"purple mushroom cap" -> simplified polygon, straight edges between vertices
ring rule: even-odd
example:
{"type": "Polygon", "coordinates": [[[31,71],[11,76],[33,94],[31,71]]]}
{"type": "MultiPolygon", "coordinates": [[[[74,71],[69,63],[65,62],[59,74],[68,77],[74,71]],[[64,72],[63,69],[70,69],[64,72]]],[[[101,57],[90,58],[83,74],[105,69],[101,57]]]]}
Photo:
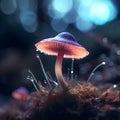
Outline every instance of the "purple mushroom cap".
{"type": "Polygon", "coordinates": [[[18,99],[22,99],[27,96],[28,96],[29,92],[28,91],[25,87],[21,87],[19,88],[14,91],[13,92],[12,94],[13,98],[18,99]]]}
{"type": "Polygon", "coordinates": [[[57,56],[59,52],[64,53],[64,57],[67,58],[78,58],[76,59],[82,58],[88,55],[89,53],[85,48],[78,43],[77,42],[75,38],[71,33],[67,32],[63,32],[61,33],[56,36],[52,38],[45,39],[41,41],[36,44],[35,43],[36,48],[42,52],[47,53],[45,54],[53,55],[57,56]]]}

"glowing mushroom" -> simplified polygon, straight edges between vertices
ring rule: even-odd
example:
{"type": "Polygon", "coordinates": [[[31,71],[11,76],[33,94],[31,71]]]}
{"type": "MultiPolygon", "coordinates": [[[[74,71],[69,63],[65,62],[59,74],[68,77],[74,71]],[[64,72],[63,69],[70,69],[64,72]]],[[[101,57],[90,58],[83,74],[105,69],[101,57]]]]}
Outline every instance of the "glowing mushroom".
{"type": "Polygon", "coordinates": [[[66,58],[74,58],[79,59],[84,57],[88,55],[89,53],[86,49],[79,44],[77,42],[74,36],[71,34],[67,32],[63,32],[61,33],[56,36],[52,38],[45,39],[35,44],[36,48],[42,52],[47,53],[45,54],[53,55],[57,56],[55,67],[55,72],[57,79],[59,83],[62,87],[66,87],[68,84],[64,79],[63,75],[62,74],[62,63],[63,57],[66,58]]]}
{"type": "Polygon", "coordinates": [[[28,95],[28,90],[26,89],[27,88],[21,87],[12,92],[12,97],[18,100],[24,100],[28,95]]]}

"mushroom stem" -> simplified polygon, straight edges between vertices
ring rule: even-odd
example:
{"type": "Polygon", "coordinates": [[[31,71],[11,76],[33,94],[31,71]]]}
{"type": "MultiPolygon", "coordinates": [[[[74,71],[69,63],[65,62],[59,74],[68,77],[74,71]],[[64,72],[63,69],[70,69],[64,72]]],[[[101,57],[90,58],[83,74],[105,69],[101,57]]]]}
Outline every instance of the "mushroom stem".
{"type": "Polygon", "coordinates": [[[64,54],[60,52],[59,52],[56,60],[55,67],[55,72],[58,82],[62,87],[63,88],[67,87],[68,85],[68,84],[65,80],[62,74],[62,62],[64,54]]]}

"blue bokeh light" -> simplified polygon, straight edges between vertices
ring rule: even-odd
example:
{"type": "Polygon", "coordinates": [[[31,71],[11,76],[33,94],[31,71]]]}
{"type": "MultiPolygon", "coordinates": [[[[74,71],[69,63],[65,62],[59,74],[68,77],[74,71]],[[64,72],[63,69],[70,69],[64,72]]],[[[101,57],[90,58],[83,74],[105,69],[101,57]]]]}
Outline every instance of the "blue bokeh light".
{"type": "Polygon", "coordinates": [[[112,20],[117,16],[117,12],[116,8],[112,2],[111,0],[88,0],[80,1],[78,0],[78,8],[76,9],[79,16],[80,18],[81,16],[81,19],[86,21],[86,20],[90,21],[89,20],[93,23],[97,25],[102,25],[112,20]]]}
{"type": "Polygon", "coordinates": [[[1,0],[0,4],[1,10],[4,14],[8,15],[12,14],[16,11],[17,7],[17,5],[16,0],[1,0]]]}
{"type": "Polygon", "coordinates": [[[74,23],[76,21],[77,15],[76,11],[72,10],[68,13],[70,14],[67,14],[67,15],[63,17],[63,21],[69,24],[72,23],[74,23]]]}
{"type": "Polygon", "coordinates": [[[64,21],[56,19],[54,19],[51,21],[51,25],[53,29],[57,32],[60,32],[65,31],[66,27],[67,29],[68,23],[67,25],[64,21]]]}
{"type": "Polygon", "coordinates": [[[20,11],[25,11],[30,9],[29,3],[30,4],[29,0],[18,0],[18,3],[20,11]]]}
{"type": "Polygon", "coordinates": [[[55,19],[59,19],[65,16],[72,8],[73,4],[72,0],[53,0],[49,6],[48,7],[48,13],[51,17],[55,19]]]}
{"type": "Polygon", "coordinates": [[[101,1],[103,2],[99,1],[101,2],[97,2],[93,4],[92,5],[90,11],[90,16],[89,16],[92,22],[93,22],[98,25],[102,25],[109,21],[113,20],[116,16],[117,12],[115,8],[112,3],[108,0],[103,1],[105,2],[101,1]]]}
{"type": "Polygon", "coordinates": [[[25,30],[28,32],[35,32],[37,29],[38,25],[37,14],[36,15],[37,4],[36,0],[18,0],[18,2],[20,14],[19,19],[20,17],[20,22],[25,30]]]}
{"type": "Polygon", "coordinates": [[[36,13],[29,11],[25,11],[27,12],[22,12],[20,16],[20,20],[25,30],[29,32],[35,32],[37,28],[37,24],[38,25],[36,13]]]}
{"type": "Polygon", "coordinates": [[[76,20],[75,25],[78,30],[86,32],[87,31],[91,30],[93,27],[93,26],[92,22],[87,20],[83,20],[78,17],[76,20]]]}
{"type": "Polygon", "coordinates": [[[18,0],[18,2],[19,8],[22,13],[22,11],[26,11],[30,10],[35,11],[37,7],[37,3],[36,0],[18,0]]]}

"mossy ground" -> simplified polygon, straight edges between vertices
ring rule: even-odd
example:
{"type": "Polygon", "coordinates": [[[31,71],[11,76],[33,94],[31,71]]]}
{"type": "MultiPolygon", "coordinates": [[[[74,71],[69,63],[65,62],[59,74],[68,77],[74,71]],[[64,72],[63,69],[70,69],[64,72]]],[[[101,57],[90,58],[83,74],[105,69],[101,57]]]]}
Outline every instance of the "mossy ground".
{"type": "Polygon", "coordinates": [[[67,89],[62,89],[58,87],[53,89],[49,90],[45,88],[40,85],[40,93],[35,92],[31,93],[28,97],[23,100],[16,101],[12,101],[8,104],[6,104],[0,112],[0,119],[3,120],[54,120],[103,120],[120,120],[120,108],[119,110],[120,104],[120,94],[119,90],[111,88],[107,89],[108,90],[103,91],[97,88],[90,83],[84,82],[74,82],[74,86],[73,83],[69,83],[69,87],[65,88],[67,89]]]}

